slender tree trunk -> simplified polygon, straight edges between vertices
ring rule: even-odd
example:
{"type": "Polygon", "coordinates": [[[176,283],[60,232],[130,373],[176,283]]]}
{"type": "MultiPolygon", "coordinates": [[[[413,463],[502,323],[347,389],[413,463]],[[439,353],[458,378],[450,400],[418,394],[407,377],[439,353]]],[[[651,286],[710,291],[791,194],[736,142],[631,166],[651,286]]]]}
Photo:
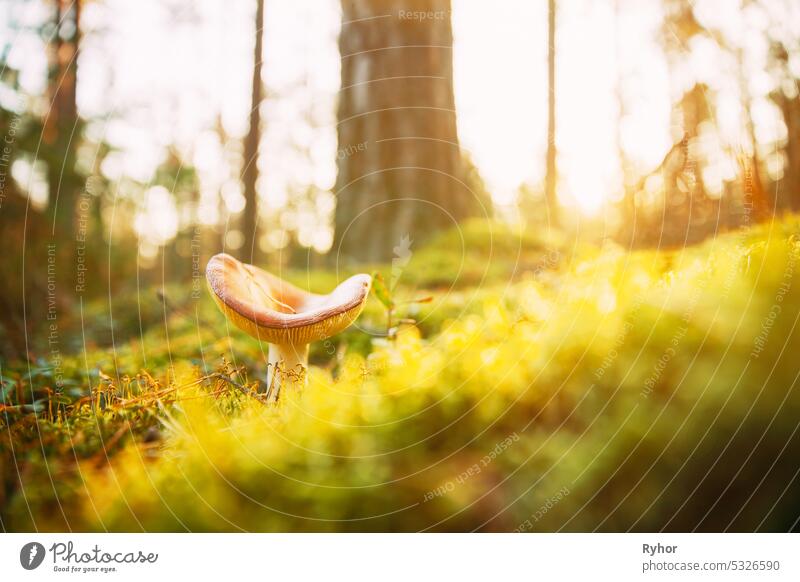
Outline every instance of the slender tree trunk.
{"type": "Polygon", "coordinates": [[[49,191],[48,212],[56,237],[64,245],[72,244],[74,236],[75,210],[79,186],[75,167],[77,143],[79,135],[77,104],[77,73],[80,38],[80,19],[81,5],[80,0],[56,0],[54,15],[56,31],[53,35],[50,49],[51,59],[49,79],[49,94],[50,104],[42,134],[43,140],[49,147],[47,178],[49,191]]]}
{"type": "Polygon", "coordinates": [[[434,232],[451,227],[457,222],[479,211],[480,203],[464,182],[465,174],[457,133],[452,74],[452,35],[449,0],[342,0],[343,19],[340,40],[342,64],[342,87],[339,98],[337,201],[333,255],[363,261],[382,261],[392,258],[402,240],[411,240],[412,248],[434,232]]]}
{"type": "Polygon", "coordinates": [[[556,161],[556,94],[555,71],[556,43],[556,0],[548,0],[548,131],[547,135],[548,139],[546,158],[545,192],[548,209],[549,217],[552,222],[557,224],[559,220],[559,213],[556,189],[558,179],[556,161]]]}
{"type": "Polygon", "coordinates": [[[244,191],[245,203],[242,224],[244,243],[239,253],[241,259],[250,262],[255,262],[258,252],[258,195],[257,190],[259,149],[261,133],[260,107],[263,97],[262,65],[263,59],[263,40],[264,0],[256,0],[254,61],[252,80],[251,107],[249,123],[249,129],[243,144],[244,166],[242,177],[244,191]]]}
{"type": "Polygon", "coordinates": [[[635,237],[636,203],[635,190],[629,182],[631,175],[630,162],[623,146],[622,139],[622,125],[627,113],[626,100],[624,88],[624,75],[620,64],[622,53],[619,40],[622,28],[620,24],[622,12],[621,0],[615,0],[614,5],[615,16],[614,21],[614,32],[616,38],[614,48],[617,66],[615,89],[615,97],[618,108],[615,139],[622,181],[623,197],[622,207],[623,217],[623,229],[630,229],[631,241],[635,237]]]}

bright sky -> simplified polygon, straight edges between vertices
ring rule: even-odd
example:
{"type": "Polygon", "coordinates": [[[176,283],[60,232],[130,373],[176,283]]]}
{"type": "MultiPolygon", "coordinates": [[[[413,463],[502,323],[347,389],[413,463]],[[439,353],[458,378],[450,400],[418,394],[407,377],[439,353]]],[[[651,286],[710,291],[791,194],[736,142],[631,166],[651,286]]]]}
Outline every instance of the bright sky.
{"type": "MultiPolygon", "coordinates": [[[[87,2],[82,19],[86,34],[79,78],[79,107],[84,116],[108,120],[95,124],[93,131],[121,149],[102,169],[111,178],[148,179],[172,142],[201,169],[201,218],[211,223],[218,219],[217,193],[221,191],[229,213],[244,206],[231,151],[223,151],[213,130],[219,117],[227,133],[236,139],[246,131],[250,84],[253,2],[154,0],[87,2]]],[[[722,96],[717,104],[720,120],[713,141],[741,143],[742,135],[734,61],[710,41],[698,41],[680,64],[670,69],[656,40],[662,20],[661,0],[573,0],[559,2],[557,70],[559,198],[591,214],[622,190],[617,147],[617,84],[621,78],[626,111],[619,136],[638,173],[652,169],[682,132],[671,125],[670,104],[701,78],[722,96]]],[[[463,147],[470,152],[498,204],[510,203],[519,185],[542,181],[546,140],[546,1],[506,0],[491,3],[453,0],[455,86],[459,133],[463,147]]],[[[311,188],[328,192],[335,182],[335,102],[340,73],[337,40],[340,17],[339,0],[296,1],[276,0],[266,2],[264,79],[269,98],[263,107],[265,130],[259,189],[267,211],[283,206],[291,194],[311,188]]],[[[781,136],[776,112],[766,98],[771,85],[763,69],[767,47],[759,31],[771,25],[762,12],[719,11],[717,0],[698,0],[694,6],[701,21],[744,43],[759,137],[766,144],[781,136]]],[[[32,92],[41,91],[46,61],[40,44],[29,36],[18,36],[12,43],[11,62],[23,68],[23,85],[32,92]]],[[[792,0],[772,0],[788,36],[800,32],[800,10],[792,0]]],[[[34,23],[44,15],[42,1],[25,3],[0,22],[34,23]]],[[[312,221],[301,225],[301,240],[324,250],[331,235],[312,221]]],[[[163,192],[153,191],[142,202],[143,210],[169,203],[163,192]]],[[[710,170],[710,187],[734,170],[722,164],[710,170]]],[[[173,222],[154,229],[153,238],[163,238],[173,222]]],[[[332,200],[321,195],[322,216],[331,211],[332,200]]],[[[12,34],[0,24],[0,39],[12,34]]],[[[141,228],[155,223],[146,217],[141,228]]]]}
{"type": "MultiPolygon", "coordinates": [[[[547,121],[547,3],[518,0],[502,2],[500,10],[487,10],[479,3],[458,0],[454,3],[455,75],[459,128],[464,147],[472,152],[497,201],[508,202],[521,183],[543,180],[547,121]]],[[[577,202],[584,210],[595,210],[620,186],[616,141],[617,108],[614,91],[617,80],[617,53],[613,4],[588,0],[573,0],[560,3],[557,38],[557,134],[558,164],[562,177],[558,191],[564,202],[577,202]]],[[[653,29],[658,23],[658,12],[653,10],[654,3],[628,2],[631,11],[625,15],[626,22],[636,21],[636,27],[624,26],[626,34],[618,39],[627,55],[634,44],[640,47],[626,66],[639,68],[641,100],[648,100],[648,114],[639,113],[635,122],[628,124],[628,139],[647,144],[639,153],[643,164],[656,164],[669,146],[666,70],[659,64],[653,29]]]]}

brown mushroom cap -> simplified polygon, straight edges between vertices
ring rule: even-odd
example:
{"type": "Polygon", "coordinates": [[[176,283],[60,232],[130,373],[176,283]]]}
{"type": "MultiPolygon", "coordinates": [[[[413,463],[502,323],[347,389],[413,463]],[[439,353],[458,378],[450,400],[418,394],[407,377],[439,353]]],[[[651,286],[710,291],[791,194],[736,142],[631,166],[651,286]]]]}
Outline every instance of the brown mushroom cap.
{"type": "Polygon", "coordinates": [[[206,267],[206,277],[212,295],[221,309],[240,329],[261,340],[276,344],[301,345],[329,337],[348,327],[360,314],[368,297],[371,281],[370,275],[361,274],[351,277],[339,285],[329,295],[320,295],[307,292],[257,267],[243,263],[225,253],[213,256],[206,267]]]}

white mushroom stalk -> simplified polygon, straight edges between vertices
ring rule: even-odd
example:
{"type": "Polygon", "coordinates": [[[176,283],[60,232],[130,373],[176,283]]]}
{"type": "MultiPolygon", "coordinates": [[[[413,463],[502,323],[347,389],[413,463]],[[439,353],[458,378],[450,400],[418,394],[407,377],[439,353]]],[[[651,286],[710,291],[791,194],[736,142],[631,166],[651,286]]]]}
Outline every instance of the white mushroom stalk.
{"type": "Polygon", "coordinates": [[[286,385],[303,385],[307,379],[309,344],[333,336],[351,325],[362,311],[369,293],[371,278],[366,274],[355,275],[342,283],[328,295],[318,295],[304,291],[261,269],[241,262],[228,254],[218,254],[211,258],[207,266],[206,273],[209,289],[218,306],[235,325],[255,338],[269,343],[267,385],[271,392],[286,385]]]}

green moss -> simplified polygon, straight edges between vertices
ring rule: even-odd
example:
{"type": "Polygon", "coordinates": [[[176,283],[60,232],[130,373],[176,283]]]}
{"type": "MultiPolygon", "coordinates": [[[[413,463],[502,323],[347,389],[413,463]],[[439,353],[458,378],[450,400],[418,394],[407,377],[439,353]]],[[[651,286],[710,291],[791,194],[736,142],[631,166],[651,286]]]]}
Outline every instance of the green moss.
{"type": "MultiPolygon", "coordinates": [[[[385,311],[372,300],[357,328],[313,349],[309,388],[266,405],[253,391],[265,370],[259,344],[230,328],[206,298],[166,313],[166,321],[112,349],[95,349],[66,358],[68,386],[52,395],[54,379],[43,362],[31,374],[21,362],[3,365],[5,414],[1,415],[2,523],[6,529],[62,529],[67,521],[73,530],[255,531],[582,530],[789,529],[800,511],[796,474],[800,449],[796,351],[800,305],[800,269],[797,220],[789,219],[745,233],[733,233],[684,251],[627,253],[615,248],[587,251],[524,276],[503,274],[449,290],[436,290],[443,283],[423,270],[438,263],[437,277],[447,278],[449,238],[413,255],[395,295],[410,298],[432,286],[435,301],[406,309],[420,324],[403,328],[395,341],[385,339],[385,311]]],[[[505,232],[496,247],[504,258],[522,243],[526,257],[540,256],[549,245],[505,232]]],[[[464,235],[477,245],[469,261],[486,261],[485,234],[469,228],[464,235]]]]}

